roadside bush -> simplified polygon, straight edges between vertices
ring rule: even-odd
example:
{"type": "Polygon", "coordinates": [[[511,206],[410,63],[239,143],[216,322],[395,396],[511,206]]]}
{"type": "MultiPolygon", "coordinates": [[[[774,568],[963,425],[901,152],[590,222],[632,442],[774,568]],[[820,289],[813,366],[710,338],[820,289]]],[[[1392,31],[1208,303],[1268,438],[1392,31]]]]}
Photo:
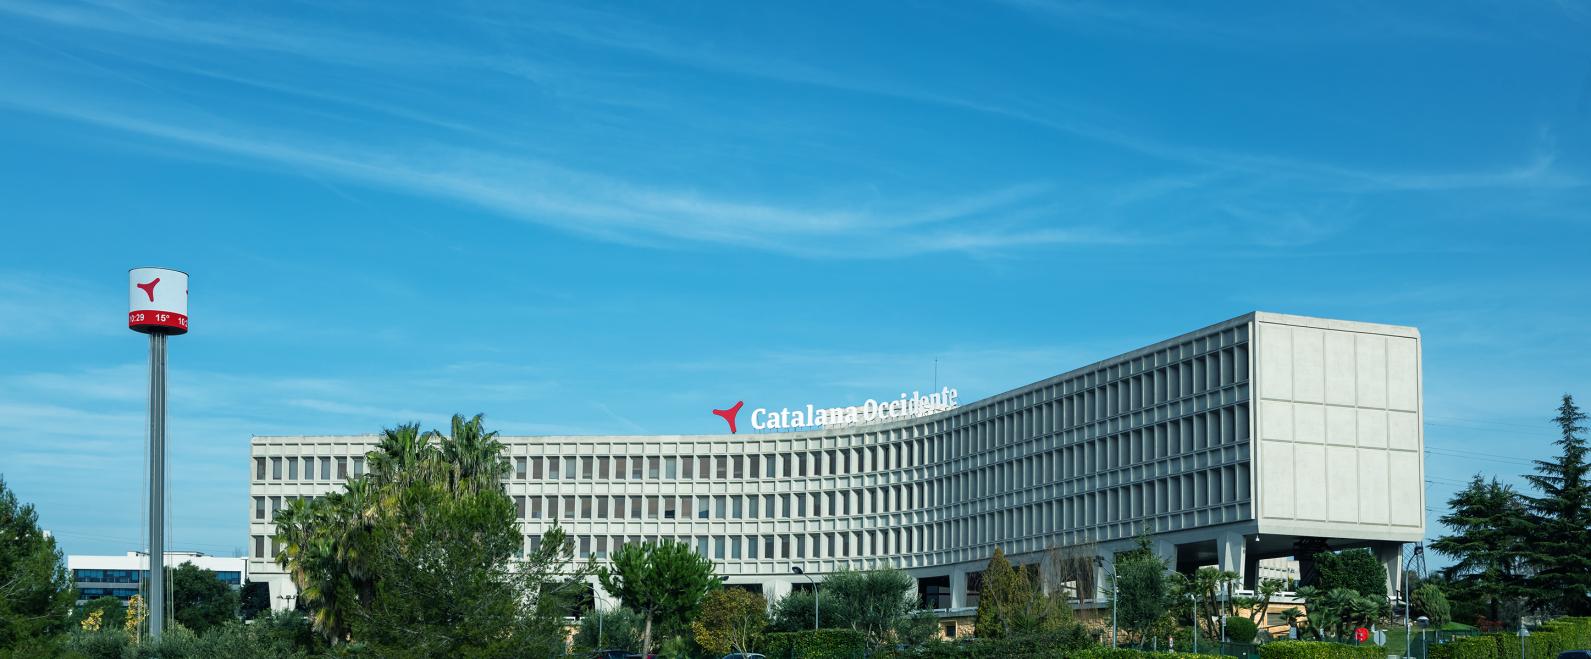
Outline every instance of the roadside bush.
{"type": "Polygon", "coordinates": [[[1230,642],[1243,644],[1252,643],[1258,630],[1257,625],[1246,617],[1237,616],[1229,618],[1226,624],[1226,634],[1230,642]]]}
{"type": "Polygon", "coordinates": [[[865,635],[858,631],[849,629],[820,629],[795,632],[781,632],[765,634],[763,644],[765,649],[763,654],[770,659],[849,659],[862,656],[866,645],[865,635]]]}
{"type": "Polygon", "coordinates": [[[1268,643],[1257,646],[1262,659],[1384,659],[1387,653],[1384,649],[1373,645],[1363,646],[1356,646],[1319,641],[1296,641],[1288,640],[1268,643]]]}
{"type": "Polygon", "coordinates": [[[81,655],[87,659],[121,659],[125,651],[131,643],[131,638],[120,629],[107,629],[98,632],[76,631],[70,635],[67,642],[67,649],[73,653],[81,655]]]}
{"type": "MultiPolygon", "coordinates": [[[[1558,653],[1565,649],[1562,641],[1558,634],[1548,631],[1537,631],[1524,639],[1524,659],[1555,659],[1558,653]]],[[[1521,659],[1521,640],[1517,633],[1486,634],[1496,645],[1496,655],[1498,659],[1521,659]]]]}
{"type": "Polygon", "coordinates": [[[1543,629],[1557,634],[1566,650],[1591,650],[1591,618],[1579,617],[1581,618],[1561,618],[1550,621],[1543,625],[1543,629]]]}
{"type": "Polygon", "coordinates": [[[1495,640],[1486,636],[1472,636],[1453,639],[1446,643],[1431,645],[1428,651],[1429,659],[1497,659],[1497,645],[1495,640]]]}

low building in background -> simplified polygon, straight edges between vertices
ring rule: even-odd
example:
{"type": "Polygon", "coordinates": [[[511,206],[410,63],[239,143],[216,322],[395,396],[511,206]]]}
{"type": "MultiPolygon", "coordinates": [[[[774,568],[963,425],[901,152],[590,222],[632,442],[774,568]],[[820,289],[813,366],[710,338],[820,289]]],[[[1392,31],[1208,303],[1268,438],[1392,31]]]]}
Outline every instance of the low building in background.
{"type": "MultiPolygon", "coordinates": [[[[125,602],[139,593],[148,578],[149,558],[146,552],[128,552],[122,556],[68,555],[67,565],[78,593],[78,603],[106,596],[115,597],[125,602]]],[[[213,571],[218,580],[237,590],[247,579],[248,559],[209,556],[200,552],[186,552],[174,551],[165,553],[164,564],[172,570],[185,563],[191,563],[196,567],[213,571]]]]}
{"type": "MultiPolygon", "coordinates": [[[[1420,334],[1415,328],[1253,312],[973,402],[875,421],[763,434],[497,437],[512,468],[504,487],[517,506],[528,551],[554,521],[567,531],[580,557],[601,561],[624,544],[667,539],[684,542],[711,560],[730,583],[759,591],[772,600],[839,570],[896,566],[917,577],[924,603],[949,621],[966,617],[977,604],[981,572],[997,546],[1016,564],[1039,568],[1058,548],[1085,552],[1096,593],[1077,598],[1086,609],[1101,605],[1114,557],[1146,534],[1155,553],[1181,573],[1212,565],[1236,573],[1246,591],[1264,577],[1311,582],[1317,552],[1369,547],[1389,567],[1389,593],[1398,587],[1401,544],[1424,538],[1420,334]]],[[[365,472],[376,435],[354,436],[254,436],[249,457],[248,546],[253,578],[269,583],[272,606],[289,606],[296,590],[275,559],[274,515],[290,500],[323,496],[365,472]]],[[[717,413],[733,431],[740,404],[717,413]]],[[[752,422],[769,402],[743,401],[752,422]]],[[[910,411],[916,395],[883,403],[910,411]]]]}

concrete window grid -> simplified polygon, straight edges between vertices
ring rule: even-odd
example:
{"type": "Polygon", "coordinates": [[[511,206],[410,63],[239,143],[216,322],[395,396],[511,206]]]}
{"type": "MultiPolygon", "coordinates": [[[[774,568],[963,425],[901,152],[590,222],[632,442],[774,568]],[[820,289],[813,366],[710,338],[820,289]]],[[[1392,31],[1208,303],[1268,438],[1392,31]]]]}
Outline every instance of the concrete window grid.
{"type": "MultiPolygon", "coordinates": [[[[1240,503],[1246,481],[1247,463],[1228,464],[1199,454],[1220,453],[1222,446],[1247,440],[1236,435],[1247,402],[1212,408],[1209,404],[1175,405],[1219,388],[1246,381],[1246,344],[1199,339],[1121,364],[1104,366],[924,427],[873,429],[846,437],[817,438],[757,447],[751,455],[768,455],[767,468],[797,491],[796,519],[773,520],[781,532],[820,516],[831,525],[836,517],[864,528],[900,523],[881,539],[870,529],[867,554],[930,551],[980,555],[987,545],[1084,531],[1103,538],[1149,518],[1178,527],[1210,520],[1210,515],[1188,518],[1187,509],[1218,507],[1223,519],[1233,514],[1223,504],[1240,503]],[[1150,466],[1151,481],[1132,482],[1144,478],[1118,472],[1150,466]],[[1192,456],[1201,467],[1190,472],[1183,463],[1192,456]],[[859,476],[844,469],[853,464],[867,471],[859,476]],[[1160,405],[1162,409],[1145,416],[1148,405],[1160,405]],[[942,542],[960,533],[965,542],[942,542]],[[969,500],[967,486],[980,486],[969,500]],[[973,535],[987,542],[969,544],[973,535]]],[[[622,446],[624,455],[608,455],[594,446],[580,452],[521,456],[537,463],[547,459],[547,469],[515,470],[515,477],[554,474],[562,481],[579,472],[576,482],[593,480],[593,458],[627,459],[644,482],[659,480],[657,447],[622,446]]],[[[702,537],[729,537],[730,529],[714,528],[713,521],[746,518],[726,513],[761,492],[716,495],[717,506],[702,537]]],[[[707,468],[709,487],[745,468],[742,457],[719,454],[698,463],[707,468]]],[[[823,529],[812,535],[817,556],[828,543],[837,547],[825,557],[845,556],[852,530],[823,529]]],[[[591,497],[559,487],[563,513],[583,512],[576,520],[591,520],[591,497]]],[[[631,496],[631,520],[641,509],[643,495],[652,503],[640,522],[663,521],[656,512],[663,493],[631,496]]],[[[728,451],[727,443],[717,443],[709,450],[728,451]]],[[[592,533],[609,522],[594,519],[592,533]]],[[[773,516],[769,508],[752,519],[773,516]]],[[[680,493],[667,494],[670,505],[680,493]]]]}

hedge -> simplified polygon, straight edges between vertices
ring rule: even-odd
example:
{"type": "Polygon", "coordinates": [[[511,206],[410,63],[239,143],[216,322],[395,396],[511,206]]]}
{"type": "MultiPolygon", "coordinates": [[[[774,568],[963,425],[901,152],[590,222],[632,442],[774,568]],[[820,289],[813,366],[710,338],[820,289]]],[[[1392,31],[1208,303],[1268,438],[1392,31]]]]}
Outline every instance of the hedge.
{"type": "Polygon", "coordinates": [[[1557,634],[1562,643],[1565,650],[1591,650],[1591,618],[1580,617],[1576,618],[1560,618],[1547,622],[1542,626],[1543,630],[1557,634]]]}
{"type": "Polygon", "coordinates": [[[1286,640],[1267,643],[1257,646],[1261,659],[1385,659],[1387,653],[1385,649],[1374,645],[1357,646],[1321,641],[1302,641],[1286,640]]]}
{"type": "Polygon", "coordinates": [[[1456,638],[1446,643],[1432,645],[1427,652],[1430,659],[1554,659],[1562,650],[1591,649],[1591,618],[1560,618],[1547,623],[1524,639],[1524,656],[1521,658],[1521,642],[1517,632],[1504,632],[1456,638]]]}
{"type": "Polygon", "coordinates": [[[863,656],[867,640],[862,632],[849,629],[821,629],[796,632],[782,632],[763,634],[763,654],[770,659],[850,659],[863,656]]]}

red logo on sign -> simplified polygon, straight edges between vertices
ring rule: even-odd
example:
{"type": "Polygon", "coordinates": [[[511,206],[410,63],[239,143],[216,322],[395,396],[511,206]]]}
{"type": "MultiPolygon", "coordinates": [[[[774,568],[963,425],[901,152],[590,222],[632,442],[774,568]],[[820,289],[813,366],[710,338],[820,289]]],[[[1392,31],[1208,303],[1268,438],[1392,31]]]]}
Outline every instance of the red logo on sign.
{"type": "Polygon", "coordinates": [[[1366,641],[1369,638],[1370,634],[1369,630],[1363,627],[1360,627],[1355,630],[1354,635],[1356,641],[1362,643],[1366,641]]]}
{"type": "Polygon", "coordinates": [[[743,405],[743,401],[738,401],[734,405],[727,409],[716,409],[712,410],[712,414],[722,417],[727,423],[732,434],[736,433],[736,416],[743,405]]]}
{"type": "Polygon", "coordinates": [[[158,277],[150,282],[143,284],[135,284],[136,287],[145,291],[148,296],[149,301],[153,302],[155,286],[160,282],[160,278],[158,277]]]}

